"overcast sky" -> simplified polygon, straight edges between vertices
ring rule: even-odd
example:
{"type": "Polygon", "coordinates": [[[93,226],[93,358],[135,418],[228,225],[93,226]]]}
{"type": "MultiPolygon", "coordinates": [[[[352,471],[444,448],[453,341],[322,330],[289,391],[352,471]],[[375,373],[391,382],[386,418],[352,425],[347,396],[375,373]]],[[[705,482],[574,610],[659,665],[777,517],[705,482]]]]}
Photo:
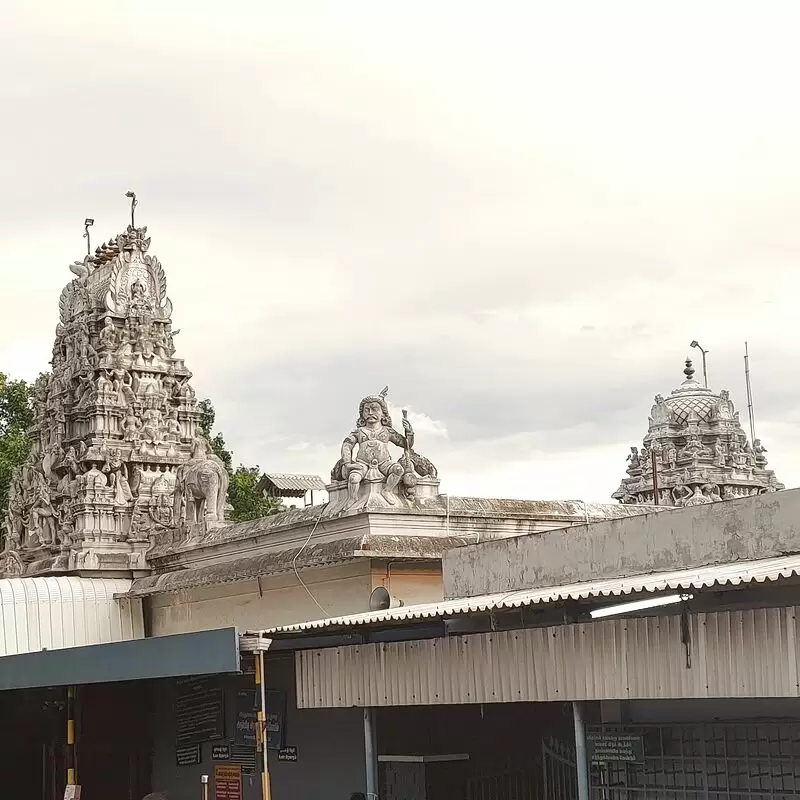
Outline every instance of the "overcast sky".
{"type": "Polygon", "coordinates": [[[393,405],[412,409],[419,451],[438,463],[444,492],[490,496],[608,500],[623,474],[628,445],[641,443],[653,395],[676,387],[692,338],[708,348],[711,387],[729,387],[744,419],[743,341],[751,346],[757,426],[780,480],[800,485],[800,354],[796,349],[800,282],[800,59],[798,2],[510,2],[358,2],[41,1],[0,2],[0,286],[0,370],[31,379],[48,364],[61,287],[73,277],[67,266],[83,253],[82,218],[94,216],[96,243],[125,229],[129,187],[140,195],[138,214],[167,273],[179,353],[194,372],[197,395],[211,397],[235,458],[266,470],[328,474],[363,396],[390,384],[393,405]]]}

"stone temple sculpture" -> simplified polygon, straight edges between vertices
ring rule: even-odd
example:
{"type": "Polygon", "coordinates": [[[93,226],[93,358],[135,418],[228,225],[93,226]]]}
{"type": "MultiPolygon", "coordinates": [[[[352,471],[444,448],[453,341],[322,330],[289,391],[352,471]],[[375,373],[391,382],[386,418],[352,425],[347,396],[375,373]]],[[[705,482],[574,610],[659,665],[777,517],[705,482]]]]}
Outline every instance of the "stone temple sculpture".
{"type": "Polygon", "coordinates": [[[187,521],[213,524],[222,520],[222,507],[227,489],[227,474],[198,433],[199,413],[187,366],[176,355],[171,321],[172,305],[166,294],[166,278],[160,262],[148,252],[150,244],[145,228],[131,228],[69,268],[77,276],[62,291],[50,372],[35,383],[31,455],[12,478],[0,572],[9,575],[96,570],[135,573],[146,569],[145,556],[154,535],[187,521]]]}
{"type": "Polygon", "coordinates": [[[654,503],[657,489],[657,504],[671,506],[690,506],[706,504],[720,500],[772,492],[785,488],[767,467],[766,449],[759,439],[749,443],[727,389],[716,394],[695,380],[691,359],[686,359],[685,381],[666,398],[657,394],[649,417],[649,428],[641,449],[632,447],[628,458],[627,475],[613,496],[621,503],[654,503]]]}
{"type": "Polygon", "coordinates": [[[415,438],[413,429],[403,410],[403,435],[394,429],[386,401],[388,386],[381,393],[365,397],[361,400],[356,428],[343,440],[340,459],[331,472],[331,483],[328,489],[331,503],[340,503],[343,510],[362,508],[408,505],[438,495],[439,482],[436,469],[432,463],[414,451],[415,438]],[[389,445],[401,448],[399,458],[392,455],[389,445]]]}

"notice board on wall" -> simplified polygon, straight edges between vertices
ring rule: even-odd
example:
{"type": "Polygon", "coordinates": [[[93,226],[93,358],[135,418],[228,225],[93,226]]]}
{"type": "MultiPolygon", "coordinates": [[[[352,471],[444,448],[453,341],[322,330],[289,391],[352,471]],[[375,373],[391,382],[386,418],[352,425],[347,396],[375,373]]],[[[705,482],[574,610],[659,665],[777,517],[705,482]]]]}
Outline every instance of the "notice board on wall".
{"type": "Polygon", "coordinates": [[[213,678],[177,680],[175,704],[176,746],[181,747],[225,737],[225,691],[213,678]]]}
{"type": "Polygon", "coordinates": [[[214,773],[215,787],[214,785],[215,796],[215,800],[242,800],[242,771],[240,765],[231,765],[228,764],[215,766],[214,773]]]}
{"type": "MultiPolygon", "coordinates": [[[[260,705],[260,694],[254,689],[244,688],[237,691],[237,712],[235,734],[234,740],[237,744],[256,747],[256,738],[257,711],[260,705]]],[[[286,693],[281,690],[266,690],[265,694],[266,708],[266,717],[265,721],[267,744],[268,750],[279,750],[284,746],[285,732],[286,702],[286,693]]]]}

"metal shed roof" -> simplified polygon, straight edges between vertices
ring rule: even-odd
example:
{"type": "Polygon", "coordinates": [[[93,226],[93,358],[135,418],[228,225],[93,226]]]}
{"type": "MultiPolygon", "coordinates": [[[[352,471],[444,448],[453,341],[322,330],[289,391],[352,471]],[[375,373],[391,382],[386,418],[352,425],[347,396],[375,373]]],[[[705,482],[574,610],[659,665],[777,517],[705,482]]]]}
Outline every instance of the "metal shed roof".
{"type": "Polygon", "coordinates": [[[800,575],[800,554],[770,559],[709,566],[685,570],[615,578],[592,582],[499,593],[426,604],[317,620],[272,628],[261,632],[266,636],[284,633],[300,633],[318,629],[337,627],[352,627],[382,623],[444,618],[477,612],[516,608],[565,600],[611,597],[639,593],[654,593],[665,590],[696,589],[707,587],[769,581],[800,575]]]}
{"type": "Polygon", "coordinates": [[[326,487],[322,478],[317,475],[273,473],[267,473],[262,476],[257,487],[262,490],[267,489],[267,484],[271,484],[278,492],[285,493],[285,496],[301,496],[307,491],[324,491],[326,487]]]}
{"type": "Polygon", "coordinates": [[[144,634],[142,603],[140,599],[115,599],[114,595],[128,592],[132,581],[124,579],[85,578],[70,576],[0,579],[0,657],[41,651],[117,642],[143,638],[144,634]]]}

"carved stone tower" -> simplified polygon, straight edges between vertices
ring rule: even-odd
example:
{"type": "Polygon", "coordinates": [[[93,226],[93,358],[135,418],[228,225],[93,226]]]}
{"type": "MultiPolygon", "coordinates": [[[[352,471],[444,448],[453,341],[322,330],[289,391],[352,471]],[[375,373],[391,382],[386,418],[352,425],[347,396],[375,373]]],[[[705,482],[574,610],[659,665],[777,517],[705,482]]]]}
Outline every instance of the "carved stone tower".
{"type": "Polygon", "coordinates": [[[686,359],[684,382],[666,398],[656,395],[649,419],[649,429],[640,450],[633,446],[628,457],[627,475],[613,496],[622,503],[653,503],[657,486],[659,504],[670,506],[692,506],[783,489],[784,485],[778,482],[773,471],[767,468],[766,450],[759,439],[749,443],[727,389],[716,394],[695,380],[691,359],[686,359]]]}
{"type": "Polygon", "coordinates": [[[215,522],[228,480],[217,475],[217,493],[200,494],[187,485],[187,471],[199,464],[207,468],[213,488],[216,465],[210,462],[205,441],[197,437],[198,412],[189,370],[175,354],[171,321],[172,305],[166,294],[166,278],[160,262],[148,252],[150,244],[145,228],[129,228],[69,269],[77,276],[62,291],[50,373],[35,383],[35,416],[30,457],[12,481],[0,571],[9,576],[61,572],[136,574],[146,569],[145,554],[154,535],[195,513],[215,522]]]}

